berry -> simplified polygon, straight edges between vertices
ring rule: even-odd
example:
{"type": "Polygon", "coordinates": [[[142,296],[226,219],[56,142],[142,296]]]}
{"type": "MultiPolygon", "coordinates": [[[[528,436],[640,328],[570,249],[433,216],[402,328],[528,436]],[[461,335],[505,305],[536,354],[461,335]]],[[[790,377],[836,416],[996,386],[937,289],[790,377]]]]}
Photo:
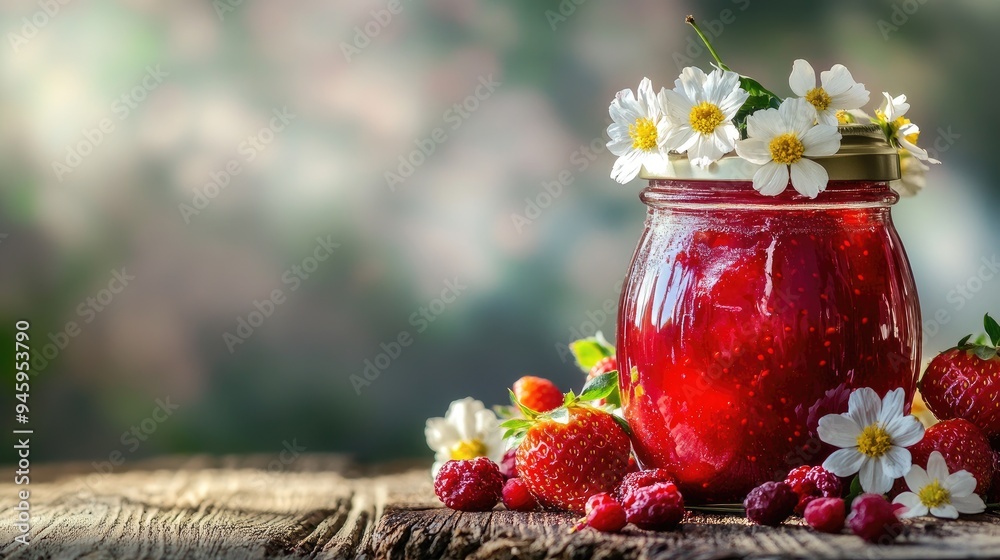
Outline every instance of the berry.
{"type": "Polygon", "coordinates": [[[962,419],[954,419],[941,421],[925,431],[923,439],[908,448],[911,453],[913,464],[926,468],[930,453],[936,450],[942,453],[950,473],[966,469],[977,481],[976,492],[982,495],[986,495],[991,485],[995,472],[993,454],[988,441],[981,431],[969,421],[962,419]]]}
{"type": "Polygon", "coordinates": [[[845,526],[845,501],[838,497],[814,497],[805,508],[804,519],[809,526],[823,533],[839,533],[845,526]]]}
{"type": "Polygon", "coordinates": [[[592,496],[586,501],[585,508],[585,513],[589,514],[594,509],[598,507],[618,503],[618,501],[608,493],[600,493],[592,496]]]}
{"type": "Polygon", "coordinates": [[[771,526],[778,526],[792,514],[799,500],[798,496],[786,482],[773,482],[766,482],[751,490],[744,502],[747,517],[752,523],[771,526]]]}
{"type": "Polygon", "coordinates": [[[668,482],[675,482],[673,477],[664,469],[651,469],[643,471],[633,472],[625,475],[621,482],[613,493],[616,500],[623,501],[628,493],[638,488],[649,486],[655,483],[668,482]]]}
{"type": "Polygon", "coordinates": [[[955,347],[936,356],[929,365],[919,384],[921,394],[929,409],[940,419],[964,418],[977,426],[995,447],[1000,445],[1000,369],[1000,358],[996,347],[1000,342],[1000,325],[987,314],[983,321],[991,339],[992,345],[969,344],[967,336],[955,347]]]}
{"type": "Polygon", "coordinates": [[[448,460],[440,469],[434,483],[435,494],[449,508],[461,511],[489,511],[500,501],[504,482],[498,466],[486,457],[479,457],[469,460],[448,460]]]}
{"type": "Polygon", "coordinates": [[[523,376],[513,384],[513,392],[520,403],[531,410],[542,413],[551,411],[561,406],[564,402],[563,394],[553,382],[543,378],[532,376],[523,376]]]}
{"type": "Polygon", "coordinates": [[[588,373],[588,380],[610,372],[618,370],[618,364],[617,360],[613,355],[602,359],[593,366],[588,373]]]}
{"type": "Polygon", "coordinates": [[[586,525],[602,532],[619,532],[627,523],[627,516],[625,510],[616,502],[611,502],[592,509],[586,516],[586,525]]]}
{"type": "Polygon", "coordinates": [[[518,476],[516,468],[516,447],[506,450],[499,464],[499,467],[502,475],[507,479],[514,478],[518,476]]]}
{"type": "Polygon", "coordinates": [[[896,514],[896,508],[881,495],[875,494],[861,494],[852,501],[851,513],[847,516],[846,523],[854,534],[871,543],[890,544],[903,528],[896,514]]]}
{"type": "Polygon", "coordinates": [[[586,500],[592,495],[613,490],[627,473],[631,444],[626,432],[609,413],[575,401],[568,408],[557,411],[565,414],[565,421],[557,421],[549,415],[541,415],[531,419],[531,424],[524,429],[523,438],[516,453],[517,471],[542,506],[583,513],[586,500]]]}
{"type": "Polygon", "coordinates": [[[820,466],[813,467],[807,466],[801,466],[791,471],[786,478],[785,483],[789,485],[799,498],[794,511],[801,516],[809,502],[818,497],[840,497],[842,490],[841,481],[837,476],[820,466]]]}
{"type": "Polygon", "coordinates": [[[513,511],[534,511],[538,506],[537,501],[520,478],[510,478],[505,483],[502,490],[502,499],[506,508],[513,511]]]}
{"type": "Polygon", "coordinates": [[[660,482],[631,490],[623,500],[622,504],[627,514],[628,521],[643,529],[661,531],[675,529],[684,517],[684,504],[683,497],[673,482],[660,482]]]}

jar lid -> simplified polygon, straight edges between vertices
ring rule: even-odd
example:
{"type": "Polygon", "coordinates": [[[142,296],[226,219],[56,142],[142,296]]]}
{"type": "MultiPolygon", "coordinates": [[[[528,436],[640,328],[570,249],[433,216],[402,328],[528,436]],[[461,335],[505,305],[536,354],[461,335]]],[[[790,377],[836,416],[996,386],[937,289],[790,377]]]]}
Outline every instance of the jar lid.
{"type": "MultiPolygon", "coordinates": [[[[880,127],[876,124],[849,124],[837,126],[842,136],[840,150],[832,156],[808,158],[823,166],[827,170],[830,180],[865,181],[889,181],[900,179],[899,152],[888,143],[880,127]]],[[[670,153],[668,157],[668,163],[663,173],[649,173],[644,166],[638,175],[643,179],[686,179],[750,181],[759,166],[743,159],[734,153],[727,154],[718,161],[703,169],[693,166],[686,155],[670,153]]]]}

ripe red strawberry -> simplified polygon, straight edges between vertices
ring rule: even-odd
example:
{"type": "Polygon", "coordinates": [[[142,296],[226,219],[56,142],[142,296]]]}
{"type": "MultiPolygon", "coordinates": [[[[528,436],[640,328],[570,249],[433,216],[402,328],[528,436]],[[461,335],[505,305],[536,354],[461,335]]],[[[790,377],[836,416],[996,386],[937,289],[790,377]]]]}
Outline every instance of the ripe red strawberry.
{"type": "Polygon", "coordinates": [[[940,422],[927,429],[922,440],[909,447],[913,464],[926,468],[930,453],[934,451],[941,452],[951,473],[961,470],[967,470],[977,480],[976,493],[986,496],[994,476],[995,469],[993,452],[986,438],[976,426],[964,419],[953,419],[940,422]]]}
{"type": "Polygon", "coordinates": [[[992,345],[969,343],[971,335],[966,337],[955,347],[940,354],[932,360],[920,382],[920,391],[928,407],[940,419],[963,418],[975,424],[992,443],[995,447],[1000,446],[1000,359],[996,347],[1000,342],[1000,324],[987,314],[983,321],[992,345]]]}
{"type": "Polygon", "coordinates": [[[564,399],[563,394],[554,383],[547,379],[533,376],[523,376],[513,384],[513,391],[519,402],[531,410],[538,412],[548,412],[562,406],[564,399]]]}

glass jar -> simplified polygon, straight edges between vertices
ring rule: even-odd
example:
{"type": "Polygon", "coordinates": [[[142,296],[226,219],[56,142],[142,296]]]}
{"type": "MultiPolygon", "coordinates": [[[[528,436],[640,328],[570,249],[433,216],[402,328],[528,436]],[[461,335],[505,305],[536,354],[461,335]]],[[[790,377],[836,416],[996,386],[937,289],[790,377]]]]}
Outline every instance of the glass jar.
{"type": "Polygon", "coordinates": [[[830,172],[831,182],[816,199],[805,199],[790,188],[774,198],[761,195],[752,189],[752,170],[739,158],[726,158],[707,173],[684,165],[685,160],[673,160],[673,177],[654,177],[640,197],[648,207],[647,220],[623,287],[618,320],[617,345],[624,412],[634,432],[634,450],[642,466],[668,469],[689,503],[742,502],[749,490],[765,481],[779,479],[797,465],[819,465],[833,449],[820,441],[816,430],[820,416],[846,411],[851,389],[870,386],[881,395],[897,387],[905,388],[908,412],[918,373],[921,340],[919,306],[908,261],[889,214],[898,197],[887,183],[898,176],[898,156],[870,127],[841,128],[845,138],[838,155],[816,159],[830,172]]]}

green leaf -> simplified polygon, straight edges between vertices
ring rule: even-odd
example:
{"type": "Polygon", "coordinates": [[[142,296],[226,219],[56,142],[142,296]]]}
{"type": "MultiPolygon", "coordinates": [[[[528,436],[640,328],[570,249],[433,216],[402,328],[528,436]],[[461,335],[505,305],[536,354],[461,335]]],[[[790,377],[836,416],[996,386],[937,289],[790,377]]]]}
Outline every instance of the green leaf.
{"type": "Polygon", "coordinates": [[[615,354],[615,348],[607,342],[602,333],[598,332],[595,336],[575,341],[570,343],[569,347],[575,358],[578,366],[585,372],[589,372],[598,362],[607,357],[613,357],[615,354]]]}
{"type": "Polygon", "coordinates": [[[569,412],[568,408],[560,407],[546,414],[546,418],[562,424],[568,424],[569,420],[569,412]]]}
{"type": "Polygon", "coordinates": [[[982,346],[986,344],[988,342],[988,338],[986,334],[980,334],[974,339],[973,343],[978,346],[982,346]]]}
{"type": "Polygon", "coordinates": [[[962,338],[958,343],[956,347],[956,348],[963,349],[968,343],[972,336],[973,335],[969,334],[962,338]]]}
{"type": "Polygon", "coordinates": [[[985,329],[993,345],[996,346],[1000,345],[1000,324],[987,313],[984,318],[985,329]]]}
{"type": "Polygon", "coordinates": [[[986,346],[977,346],[974,351],[977,357],[983,360],[990,360],[996,356],[997,356],[997,348],[986,346]]]}
{"type": "Polygon", "coordinates": [[[509,389],[509,394],[511,402],[520,409],[521,413],[527,418],[531,419],[537,417],[540,413],[527,407],[520,402],[513,391],[509,389]]]}
{"type": "Polygon", "coordinates": [[[779,108],[781,100],[778,96],[765,88],[758,81],[746,76],[740,76],[740,87],[750,94],[737,113],[734,119],[737,128],[742,131],[746,129],[746,122],[748,117],[755,112],[759,110],[771,108],[779,108]]]}
{"type": "Polygon", "coordinates": [[[588,381],[583,388],[579,397],[581,401],[590,401],[607,398],[618,386],[618,371],[612,371],[593,378],[588,381]]]}
{"type": "Polygon", "coordinates": [[[633,433],[628,423],[624,418],[614,414],[611,414],[613,420],[621,426],[628,436],[632,437],[633,433]]]}
{"type": "Polygon", "coordinates": [[[514,430],[520,429],[524,429],[531,426],[534,422],[531,420],[520,418],[514,418],[501,423],[500,426],[502,428],[514,430]]]}
{"type": "Polygon", "coordinates": [[[848,511],[852,505],[855,498],[865,492],[864,491],[860,482],[860,477],[856,475],[852,480],[850,485],[849,492],[845,500],[848,511]]]}

